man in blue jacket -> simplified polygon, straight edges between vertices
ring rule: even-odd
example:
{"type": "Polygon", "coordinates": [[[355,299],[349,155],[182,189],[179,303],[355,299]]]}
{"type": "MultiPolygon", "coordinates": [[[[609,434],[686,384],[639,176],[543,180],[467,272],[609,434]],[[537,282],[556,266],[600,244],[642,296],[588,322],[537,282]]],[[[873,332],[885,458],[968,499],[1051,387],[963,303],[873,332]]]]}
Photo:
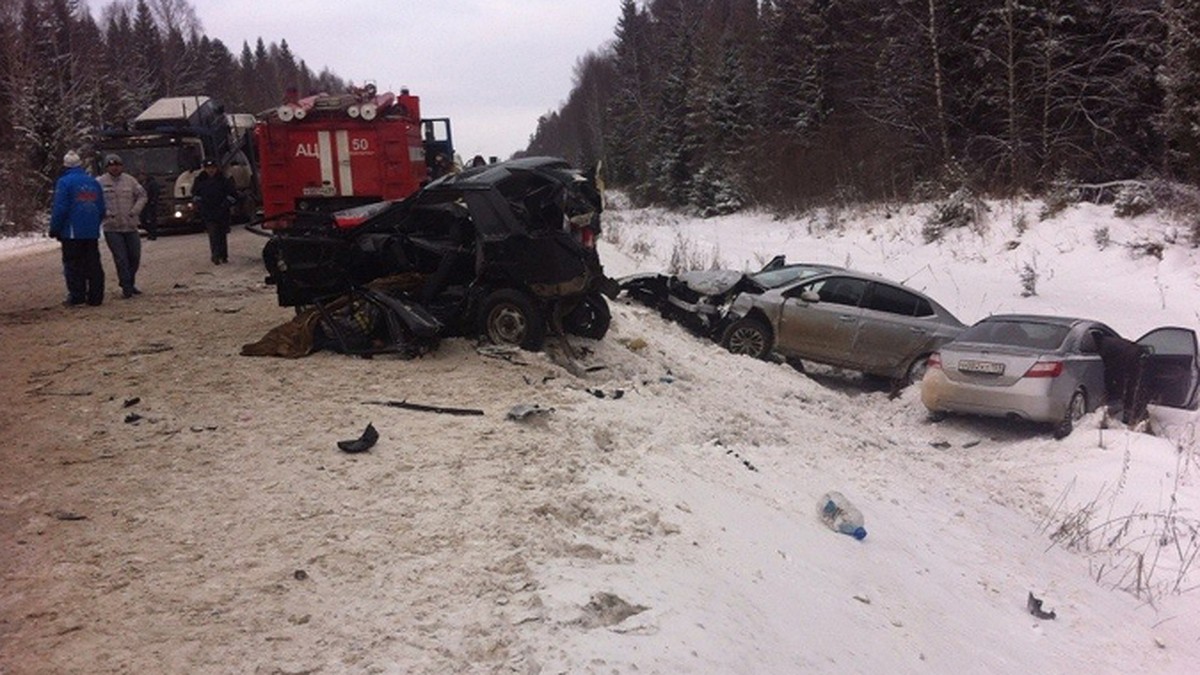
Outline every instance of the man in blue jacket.
{"type": "Polygon", "coordinates": [[[68,293],[65,305],[73,306],[85,303],[93,306],[102,304],[104,293],[104,275],[98,245],[102,221],[106,212],[103,192],[100,184],[83,170],[80,157],[74,150],[65,154],[63,161],[65,171],[56,183],[50,221],[50,235],[61,242],[63,267],[68,293]]]}

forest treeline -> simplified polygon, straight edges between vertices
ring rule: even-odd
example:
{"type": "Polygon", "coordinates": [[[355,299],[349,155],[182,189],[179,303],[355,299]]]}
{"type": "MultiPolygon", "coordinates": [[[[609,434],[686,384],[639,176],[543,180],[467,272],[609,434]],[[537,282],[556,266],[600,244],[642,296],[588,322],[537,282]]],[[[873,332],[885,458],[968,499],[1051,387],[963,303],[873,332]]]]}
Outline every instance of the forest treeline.
{"type": "Polygon", "coordinates": [[[542,116],[527,152],[560,155],[585,166],[603,158],[609,183],[626,187],[637,200],[721,214],[752,203],[785,209],[848,201],[925,197],[933,190],[971,189],[991,195],[1038,194],[1063,181],[1096,182],[1151,177],[1194,183],[1200,175],[1200,0],[645,0],[625,0],[612,44],[579,60],[570,97],[559,109],[542,116]]]}
{"type": "MultiPolygon", "coordinates": [[[[721,214],[753,203],[786,210],[833,202],[924,197],[965,186],[992,195],[1039,194],[1064,181],[1089,183],[1153,177],[1195,184],[1200,178],[1200,0],[733,0],[624,0],[612,44],[577,63],[576,83],[564,105],[540,118],[527,153],[562,155],[581,166],[603,160],[609,184],[624,187],[639,201],[721,214]]],[[[0,229],[23,228],[46,203],[64,150],[88,145],[101,127],[124,123],[160,96],[206,94],[223,101],[230,111],[257,112],[279,103],[289,85],[304,91],[341,91],[346,84],[325,69],[316,74],[281,41],[244,43],[236,55],[221,41],[207,37],[189,0],[115,0],[93,15],[83,0],[12,0],[0,4],[0,229]]]]}
{"type": "Polygon", "coordinates": [[[67,149],[88,147],[102,127],[124,125],[160,96],[209,95],[222,102],[228,112],[258,112],[280,103],[288,86],[303,91],[343,91],[346,83],[325,68],[317,74],[292,52],[285,41],[265,43],[260,36],[253,47],[244,41],[237,56],[220,40],[207,37],[189,0],[117,0],[103,7],[95,18],[83,0],[16,0],[0,4],[0,231],[23,230],[34,226],[32,215],[47,206],[54,181],[61,172],[61,158],[67,149]]]}

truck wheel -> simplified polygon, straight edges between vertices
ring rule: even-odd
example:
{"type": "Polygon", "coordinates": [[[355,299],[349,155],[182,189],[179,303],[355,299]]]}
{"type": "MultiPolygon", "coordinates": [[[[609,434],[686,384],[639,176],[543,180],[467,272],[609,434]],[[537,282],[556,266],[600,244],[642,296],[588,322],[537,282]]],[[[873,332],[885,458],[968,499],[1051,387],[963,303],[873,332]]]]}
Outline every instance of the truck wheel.
{"type": "Polygon", "coordinates": [[[563,321],[563,328],[568,333],[582,337],[598,340],[603,338],[607,333],[611,323],[611,312],[605,299],[599,293],[590,293],[584,297],[572,311],[566,315],[563,321]]]}
{"type": "Polygon", "coordinates": [[[501,289],[490,294],[482,303],[480,314],[480,332],[495,344],[512,344],[530,351],[540,350],[544,345],[546,334],[546,322],[543,313],[531,297],[524,293],[510,289],[501,289]]]}

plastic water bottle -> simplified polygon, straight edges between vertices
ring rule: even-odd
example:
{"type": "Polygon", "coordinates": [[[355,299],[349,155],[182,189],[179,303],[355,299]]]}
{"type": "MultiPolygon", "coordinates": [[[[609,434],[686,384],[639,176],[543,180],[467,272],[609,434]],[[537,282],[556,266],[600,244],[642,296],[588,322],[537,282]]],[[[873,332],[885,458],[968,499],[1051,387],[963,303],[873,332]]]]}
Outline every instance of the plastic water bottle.
{"type": "Polygon", "coordinates": [[[852,536],[858,540],[862,540],[868,534],[863,526],[863,517],[860,511],[850,503],[848,499],[839,492],[828,492],[822,496],[817,506],[819,515],[824,523],[834,531],[852,536]]]}

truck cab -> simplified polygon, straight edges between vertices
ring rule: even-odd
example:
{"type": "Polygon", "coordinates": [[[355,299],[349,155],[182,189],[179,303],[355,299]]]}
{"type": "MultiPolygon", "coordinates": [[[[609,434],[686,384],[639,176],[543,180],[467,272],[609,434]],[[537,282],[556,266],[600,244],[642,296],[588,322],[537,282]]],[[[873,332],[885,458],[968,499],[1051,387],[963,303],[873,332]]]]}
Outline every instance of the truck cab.
{"type": "Polygon", "coordinates": [[[157,221],[159,230],[195,230],[201,228],[194,216],[192,204],[192,186],[204,160],[213,158],[247,198],[243,201],[251,205],[255,202],[256,186],[251,127],[245,114],[226,114],[221,104],[206,96],[165,97],[153,103],[124,128],[102,130],[98,147],[99,156],[114,152],[122,157],[127,171],[135,177],[144,176],[158,184],[157,221]]]}

